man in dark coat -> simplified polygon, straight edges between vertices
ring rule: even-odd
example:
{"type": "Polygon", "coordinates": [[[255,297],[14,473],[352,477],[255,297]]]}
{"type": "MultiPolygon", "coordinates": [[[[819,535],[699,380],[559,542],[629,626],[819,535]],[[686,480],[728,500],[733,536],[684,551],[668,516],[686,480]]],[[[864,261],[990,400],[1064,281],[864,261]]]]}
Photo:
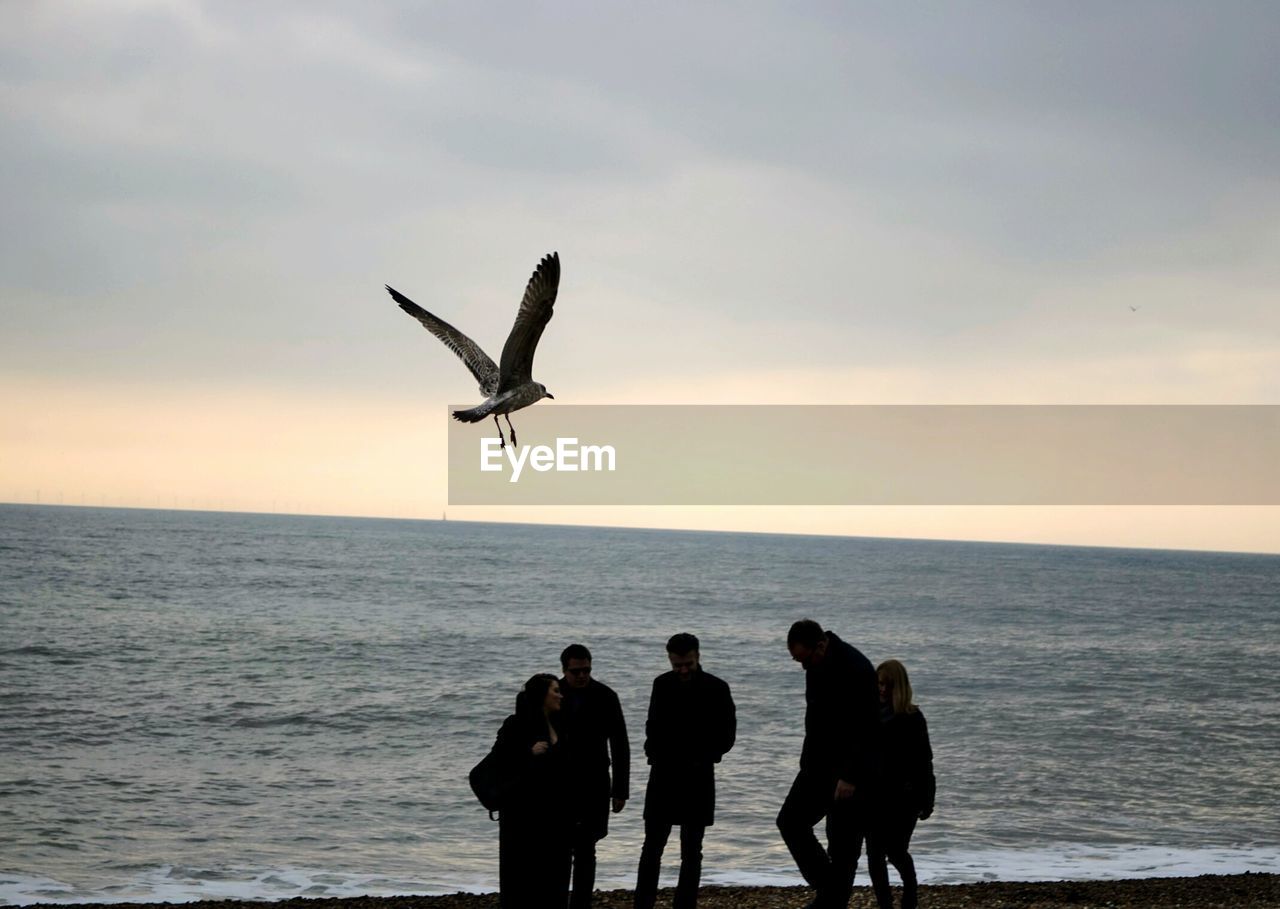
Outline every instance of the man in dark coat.
{"type": "Polygon", "coordinates": [[[588,909],[591,904],[596,872],[596,843],[607,835],[609,810],[620,813],[629,797],[630,750],[623,714],[617,695],[612,689],[592,678],[592,656],[583,644],[572,644],[561,653],[561,661],[564,677],[561,684],[563,699],[560,715],[568,783],[565,801],[571,824],[570,843],[573,863],[571,909],[588,909]]]}
{"type": "Polygon", "coordinates": [[[665,647],[672,669],[654,680],[646,725],[645,753],[651,767],[644,808],[645,836],[638,870],[634,906],[638,909],[651,909],[655,905],[661,858],[674,824],[680,826],[681,862],[674,909],[694,909],[701,873],[702,843],[706,827],[714,823],[715,790],[714,766],[734,744],[736,732],[735,706],[727,683],[701,669],[699,640],[690,633],[674,634],[665,647]]]}
{"type": "Polygon", "coordinates": [[[875,797],[880,732],[877,672],[861,652],[808,618],[795,623],[788,633],[788,648],[793,659],[801,663],[806,673],[805,735],[799,770],[777,818],[777,825],[803,877],[818,893],[811,906],[823,909],[846,909],[875,797]],[[828,845],[825,851],[814,834],[813,827],[825,816],[828,845]]]}

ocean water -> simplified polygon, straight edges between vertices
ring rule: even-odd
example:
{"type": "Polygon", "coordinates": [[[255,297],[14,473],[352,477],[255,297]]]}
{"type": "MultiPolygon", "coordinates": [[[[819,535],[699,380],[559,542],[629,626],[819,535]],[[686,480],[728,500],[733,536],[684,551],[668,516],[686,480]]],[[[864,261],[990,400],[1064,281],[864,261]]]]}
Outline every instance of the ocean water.
{"type": "MultiPolygon", "coordinates": [[[[619,693],[638,755],[651,678],[665,669],[664,639],[682,629],[700,636],[705,667],[731,683],[739,711],[739,742],[720,767],[717,825],[706,836],[705,882],[801,884],[772,821],[794,773],[802,735],[803,673],[785,652],[785,630],[796,617],[814,616],[876,660],[897,656],[906,663],[931,730],[939,787],[937,813],[918,827],[912,848],[925,883],[1280,871],[1280,558],[1255,555],[0,505],[0,903],[149,901],[496,890],[496,828],[468,790],[466,772],[486,752],[522,681],[535,671],[555,671],[562,646],[579,640],[593,649],[595,675],[619,693]]],[[[598,887],[632,887],[642,832],[641,806],[647,767],[633,757],[633,799],[601,844],[598,887]]]]}

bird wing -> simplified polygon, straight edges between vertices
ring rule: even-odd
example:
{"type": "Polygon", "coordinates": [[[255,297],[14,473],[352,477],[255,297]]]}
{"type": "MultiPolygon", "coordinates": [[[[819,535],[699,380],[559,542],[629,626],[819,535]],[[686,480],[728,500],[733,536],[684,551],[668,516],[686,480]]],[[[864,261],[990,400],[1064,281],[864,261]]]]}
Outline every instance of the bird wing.
{"type": "Polygon", "coordinates": [[[553,252],[542,259],[529,280],[514,323],[502,352],[498,391],[502,392],[531,381],[532,364],[535,350],[545,327],[552,315],[560,276],[560,264],[557,252],[553,252]]]}
{"type": "Polygon", "coordinates": [[[386,289],[403,310],[414,317],[449,349],[459,357],[479,383],[481,393],[488,397],[498,389],[499,370],[493,360],[470,338],[450,324],[428,312],[387,284],[386,289]]]}

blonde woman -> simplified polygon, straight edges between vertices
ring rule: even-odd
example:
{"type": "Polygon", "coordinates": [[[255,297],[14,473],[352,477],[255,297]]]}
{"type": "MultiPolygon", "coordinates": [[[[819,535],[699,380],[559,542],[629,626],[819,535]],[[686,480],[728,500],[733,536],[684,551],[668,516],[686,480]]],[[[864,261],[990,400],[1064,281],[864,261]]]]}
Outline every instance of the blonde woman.
{"type": "Polygon", "coordinates": [[[893,909],[887,864],[892,863],[902,880],[902,909],[917,909],[917,877],[908,846],[917,821],[928,818],[933,811],[936,785],[932,764],[932,754],[925,717],[913,702],[913,693],[905,667],[897,660],[888,660],[877,666],[883,737],[884,783],[882,809],[868,836],[867,843],[869,875],[880,909],[893,909]]]}

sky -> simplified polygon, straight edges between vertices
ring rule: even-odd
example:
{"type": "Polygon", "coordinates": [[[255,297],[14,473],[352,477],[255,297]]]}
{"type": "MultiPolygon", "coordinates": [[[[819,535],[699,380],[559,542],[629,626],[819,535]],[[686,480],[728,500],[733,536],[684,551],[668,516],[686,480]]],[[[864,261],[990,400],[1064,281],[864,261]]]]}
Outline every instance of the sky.
{"type": "MultiPolygon", "coordinates": [[[[471,376],[381,290],[388,282],[498,354],[528,275],[544,253],[559,250],[563,272],[555,317],[540,343],[534,374],[565,404],[757,403],[1280,404],[1280,85],[1274,60],[1280,17],[1271,3],[595,3],[47,2],[0,5],[0,501],[439,518],[446,508],[446,407],[479,401],[471,376]]],[[[1280,508],[498,508],[450,509],[460,519],[1280,551],[1280,508]]]]}

